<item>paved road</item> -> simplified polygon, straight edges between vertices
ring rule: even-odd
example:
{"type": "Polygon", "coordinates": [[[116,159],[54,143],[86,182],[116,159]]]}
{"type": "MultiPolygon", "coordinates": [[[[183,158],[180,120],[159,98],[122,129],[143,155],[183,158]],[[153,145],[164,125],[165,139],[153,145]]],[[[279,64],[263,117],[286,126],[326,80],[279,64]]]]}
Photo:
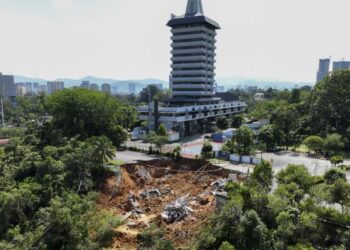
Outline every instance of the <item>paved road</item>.
{"type": "MultiPolygon", "coordinates": [[[[308,168],[309,172],[313,175],[320,175],[324,174],[327,170],[331,168],[332,166],[329,160],[310,157],[306,155],[297,153],[287,152],[281,152],[279,153],[264,153],[263,156],[264,159],[272,162],[274,168],[277,172],[284,168],[289,164],[303,165],[308,168]]],[[[348,160],[344,162],[346,165],[350,165],[350,161],[348,160]]]]}
{"type": "Polygon", "coordinates": [[[116,159],[122,161],[126,163],[133,163],[138,161],[139,160],[145,161],[152,160],[160,158],[156,156],[151,156],[143,153],[130,151],[118,151],[116,157],[116,159]]]}
{"type": "MultiPolygon", "coordinates": [[[[330,162],[327,160],[313,158],[302,154],[298,154],[287,152],[277,154],[273,153],[264,153],[263,156],[264,159],[270,161],[272,160],[273,168],[276,173],[290,164],[297,164],[304,165],[308,168],[309,172],[313,175],[323,175],[331,166],[330,162]]],[[[143,153],[128,151],[118,151],[116,159],[120,160],[126,163],[132,163],[138,160],[143,160],[145,161],[160,158],[156,156],[150,156],[143,153]]],[[[221,164],[215,164],[224,168],[239,171],[243,173],[252,172],[253,169],[251,165],[243,164],[234,164],[228,162],[221,164]]],[[[347,171],[347,178],[350,183],[350,171],[347,171]]],[[[345,161],[345,165],[350,165],[350,161],[349,160],[345,161]]]]}

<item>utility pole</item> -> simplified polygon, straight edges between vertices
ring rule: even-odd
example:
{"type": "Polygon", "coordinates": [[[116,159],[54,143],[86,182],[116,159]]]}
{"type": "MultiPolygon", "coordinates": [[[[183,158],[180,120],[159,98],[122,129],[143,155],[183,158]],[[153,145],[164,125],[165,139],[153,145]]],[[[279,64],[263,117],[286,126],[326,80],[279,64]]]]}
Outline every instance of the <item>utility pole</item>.
{"type": "Polygon", "coordinates": [[[2,127],[5,127],[5,118],[4,114],[3,101],[3,97],[1,94],[1,111],[2,123],[2,127]]]}
{"type": "Polygon", "coordinates": [[[149,114],[148,123],[148,127],[150,133],[152,127],[151,126],[152,114],[151,101],[151,97],[150,88],[149,86],[147,87],[148,93],[149,104],[148,107],[148,116],[149,114]]]}

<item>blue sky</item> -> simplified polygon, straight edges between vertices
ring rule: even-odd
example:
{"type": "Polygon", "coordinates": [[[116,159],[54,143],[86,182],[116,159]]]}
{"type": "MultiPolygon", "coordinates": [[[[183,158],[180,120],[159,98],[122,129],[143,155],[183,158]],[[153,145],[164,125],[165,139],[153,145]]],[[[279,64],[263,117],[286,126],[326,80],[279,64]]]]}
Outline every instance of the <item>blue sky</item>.
{"type": "MultiPolygon", "coordinates": [[[[170,70],[170,30],[165,25],[171,13],[184,14],[187,0],[0,0],[0,29],[2,33],[0,40],[0,72],[28,75],[52,79],[62,77],[70,77],[77,78],[90,75],[120,79],[132,79],[150,77],[167,80],[170,70]]],[[[350,33],[348,33],[350,0],[203,0],[204,10],[207,15],[220,23],[223,29],[218,32],[217,69],[217,77],[239,77],[282,80],[300,82],[314,82],[319,58],[331,56],[335,59],[345,58],[350,60],[350,33]]]]}

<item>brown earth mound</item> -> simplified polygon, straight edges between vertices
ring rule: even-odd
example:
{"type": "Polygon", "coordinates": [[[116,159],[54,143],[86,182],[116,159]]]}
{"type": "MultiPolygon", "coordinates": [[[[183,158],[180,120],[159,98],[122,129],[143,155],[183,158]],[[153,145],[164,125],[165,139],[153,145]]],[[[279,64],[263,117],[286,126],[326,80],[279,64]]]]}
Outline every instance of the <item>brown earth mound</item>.
{"type": "Polygon", "coordinates": [[[113,247],[115,249],[135,249],[137,245],[136,239],[137,233],[148,227],[152,223],[164,226],[166,231],[166,237],[174,242],[177,247],[190,245],[191,241],[202,226],[207,222],[209,215],[215,211],[215,200],[212,193],[213,189],[211,183],[221,178],[227,178],[230,172],[212,165],[205,161],[184,159],[178,162],[170,160],[156,160],[134,164],[128,164],[121,166],[121,183],[118,185],[114,176],[112,176],[106,180],[106,187],[103,188],[100,194],[99,203],[102,207],[109,209],[114,209],[119,216],[129,216],[125,221],[123,226],[117,229],[118,236],[113,247]],[[188,205],[193,211],[191,214],[183,219],[172,224],[165,223],[160,216],[166,205],[173,202],[179,198],[188,195],[188,205]],[[131,212],[135,212],[135,205],[140,212],[131,214],[131,212]],[[133,201],[133,206],[130,202],[130,196],[133,201]],[[145,192],[150,195],[145,198],[145,192]],[[146,192],[152,190],[152,193],[146,192]]]}

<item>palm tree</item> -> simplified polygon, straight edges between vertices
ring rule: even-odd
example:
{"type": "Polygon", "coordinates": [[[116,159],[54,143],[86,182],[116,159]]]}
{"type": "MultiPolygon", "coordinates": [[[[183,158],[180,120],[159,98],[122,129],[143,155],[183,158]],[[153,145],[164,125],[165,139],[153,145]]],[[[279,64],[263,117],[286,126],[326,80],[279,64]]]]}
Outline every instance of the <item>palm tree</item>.
{"type": "Polygon", "coordinates": [[[108,162],[108,161],[112,160],[115,156],[116,149],[115,148],[112,143],[107,137],[103,136],[99,137],[96,137],[91,140],[92,141],[93,151],[93,158],[94,158],[102,163],[108,162]]]}

